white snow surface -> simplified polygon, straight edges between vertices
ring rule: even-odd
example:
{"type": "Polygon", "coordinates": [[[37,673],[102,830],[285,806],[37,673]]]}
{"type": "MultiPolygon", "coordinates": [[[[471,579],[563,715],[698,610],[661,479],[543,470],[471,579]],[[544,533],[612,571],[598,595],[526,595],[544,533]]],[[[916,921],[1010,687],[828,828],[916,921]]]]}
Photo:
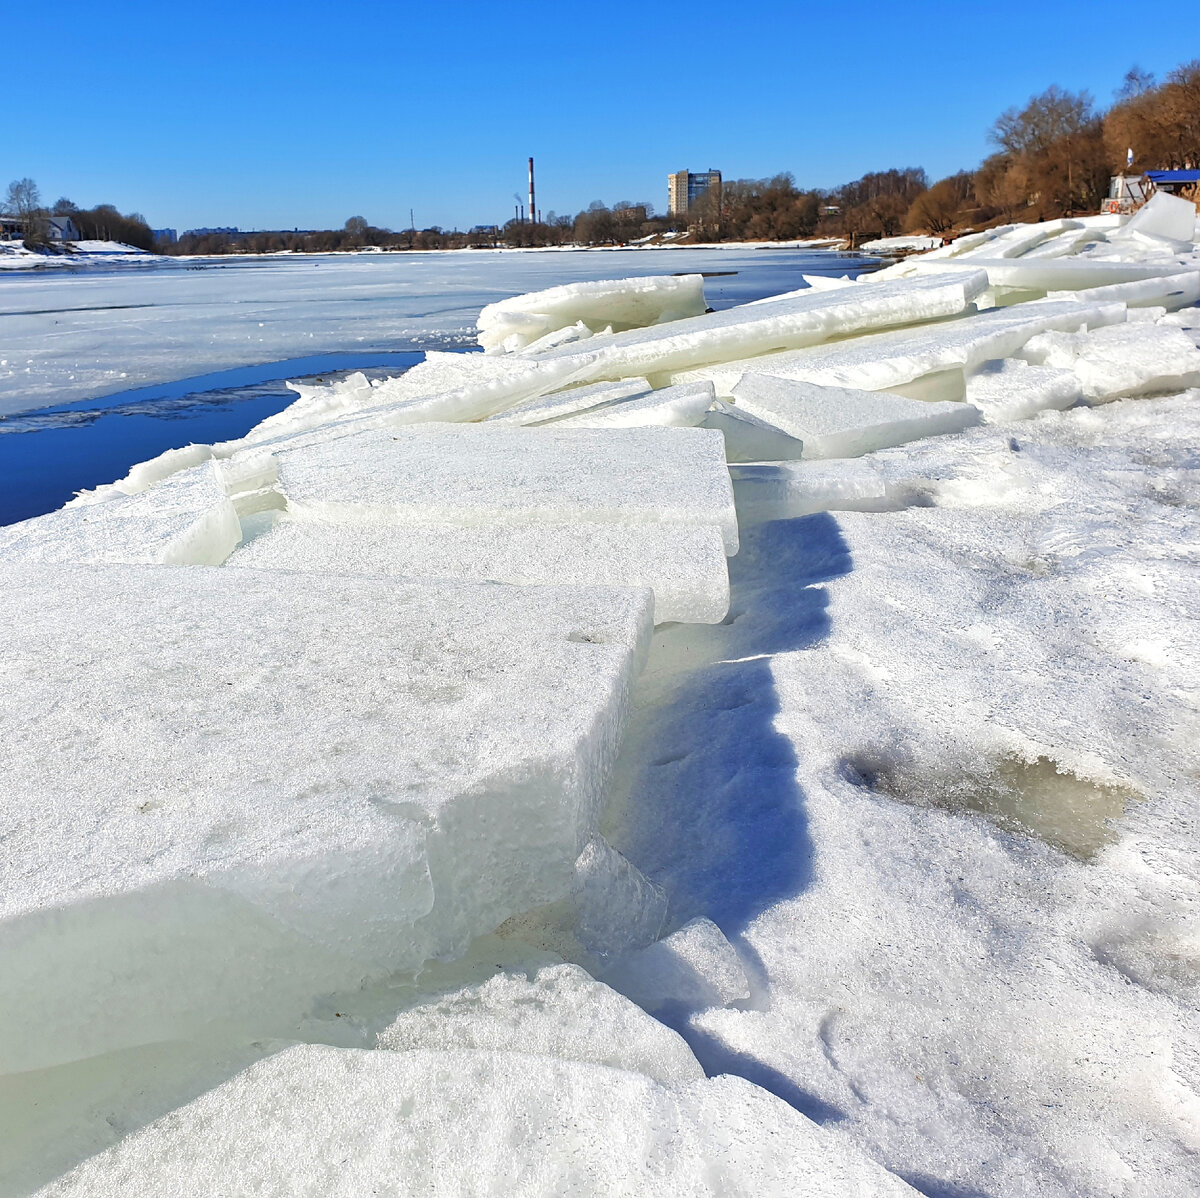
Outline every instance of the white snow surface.
{"type": "Polygon", "coordinates": [[[927,1195],[1002,1198],[1189,1198],[1200,1189],[1200,617],[1199,310],[1188,303],[1200,260],[1175,207],[1160,204],[1138,223],[1107,216],[991,230],[911,258],[879,277],[611,334],[575,291],[562,325],[514,354],[441,355],[395,379],[298,387],[298,403],[239,442],[174,451],[8,535],[0,583],[10,624],[0,647],[6,793],[0,942],[1,1194],[337,1193],[927,1195]],[[702,428],[569,428],[576,418],[672,407],[671,385],[707,399],[702,428]],[[227,541],[195,530],[218,510],[227,541]]]}

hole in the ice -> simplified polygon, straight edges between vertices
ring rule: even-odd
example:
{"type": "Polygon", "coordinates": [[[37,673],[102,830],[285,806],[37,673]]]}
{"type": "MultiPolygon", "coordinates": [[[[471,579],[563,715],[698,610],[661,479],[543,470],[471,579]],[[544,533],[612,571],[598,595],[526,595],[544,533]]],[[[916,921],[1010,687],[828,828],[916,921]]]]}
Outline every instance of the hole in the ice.
{"type": "Polygon", "coordinates": [[[984,815],[1008,831],[1029,834],[1080,860],[1089,860],[1118,837],[1112,822],[1122,817],[1130,801],[1144,797],[1132,788],[1081,777],[1044,755],[1030,762],[1011,755],[993,759],[979,768],[963,768],[960,772],[927,769],[903,757],[867,751],[845,760],[842,773],[856,784],[906,803],[984,815]]]}

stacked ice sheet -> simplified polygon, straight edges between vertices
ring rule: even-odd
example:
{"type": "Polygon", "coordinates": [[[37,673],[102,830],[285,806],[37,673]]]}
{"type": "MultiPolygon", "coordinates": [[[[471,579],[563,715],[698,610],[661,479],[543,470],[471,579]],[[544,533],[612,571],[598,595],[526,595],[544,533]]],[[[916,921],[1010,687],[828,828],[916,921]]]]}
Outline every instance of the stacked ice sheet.
{"type": "Polygon", "coordinates": [[[257,571],[78,566],[6,569],[0,582],[10,630],[0,647],[6,739],[0,937],[0,1072],[39,1068],[119,1048],[193,1034],[213,1020],[264,1030],[303,1011],[314,995],[455,952],[514,913],[563,896],[571,884],[573,862],[587,840],[649,632],[649,599],[643,591],[401,583],[315,574],[293,577],[257,571]],[[235,627],[240,650],[227,651],[235,627]]]}

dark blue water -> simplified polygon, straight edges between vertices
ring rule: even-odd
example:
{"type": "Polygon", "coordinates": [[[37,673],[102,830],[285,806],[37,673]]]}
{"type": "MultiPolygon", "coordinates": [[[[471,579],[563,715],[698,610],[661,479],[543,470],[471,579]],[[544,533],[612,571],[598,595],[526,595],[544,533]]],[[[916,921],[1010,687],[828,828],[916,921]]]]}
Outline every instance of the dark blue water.
{"type": "Polygon", "coordinates": [[[296,394],[285,387],[284,380],[357,370],[396,374],[421,360],[422,352],[324,355],[214,373],[91,400],[0,418],[0,524],[7,524],[58,509],[78,491],[123,478],[131,466],[175,447],[237,438],[296,399],[296,394]]]}

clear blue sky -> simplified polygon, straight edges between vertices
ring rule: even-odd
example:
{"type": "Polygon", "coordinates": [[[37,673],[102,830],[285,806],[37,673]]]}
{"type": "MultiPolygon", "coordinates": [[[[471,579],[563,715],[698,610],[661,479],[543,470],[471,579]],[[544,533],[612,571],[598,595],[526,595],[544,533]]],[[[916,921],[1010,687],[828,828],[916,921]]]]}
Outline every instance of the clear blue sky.
{"type": "Polygon", "coordinates": [[[668,171],[716,167],[731,179],[791,171],[801,186],[835,186],[873,169],[920,164],[933,178],[976,165],[989,151],[985,133],[1000,112],[1050,85],[1089,90],[1103,106],[1133,63],[1159,75],[1200,54],[1200,11],[1195,0],[1161,0],[1149,8],[1106,0],[1077,3],[927,4],[686,0],[681,3],[411,3],[211,2],[182,6],[126,0],[107,6],[61,2],[6,7],[1,52],[7,129],[0,141],[0,182],[31,175],[49,203],[63,194],[85,207],[102,201],[143,213],[153,226],[331,227],[358,213],[380,226],[407,228],[410,206],[420,227],[502,222],[513,214],[513,192],[525,192],[525,157],[537,158],[539,208],[573,213],[592,201],[647,200],[664,209],[668,171]]]}

